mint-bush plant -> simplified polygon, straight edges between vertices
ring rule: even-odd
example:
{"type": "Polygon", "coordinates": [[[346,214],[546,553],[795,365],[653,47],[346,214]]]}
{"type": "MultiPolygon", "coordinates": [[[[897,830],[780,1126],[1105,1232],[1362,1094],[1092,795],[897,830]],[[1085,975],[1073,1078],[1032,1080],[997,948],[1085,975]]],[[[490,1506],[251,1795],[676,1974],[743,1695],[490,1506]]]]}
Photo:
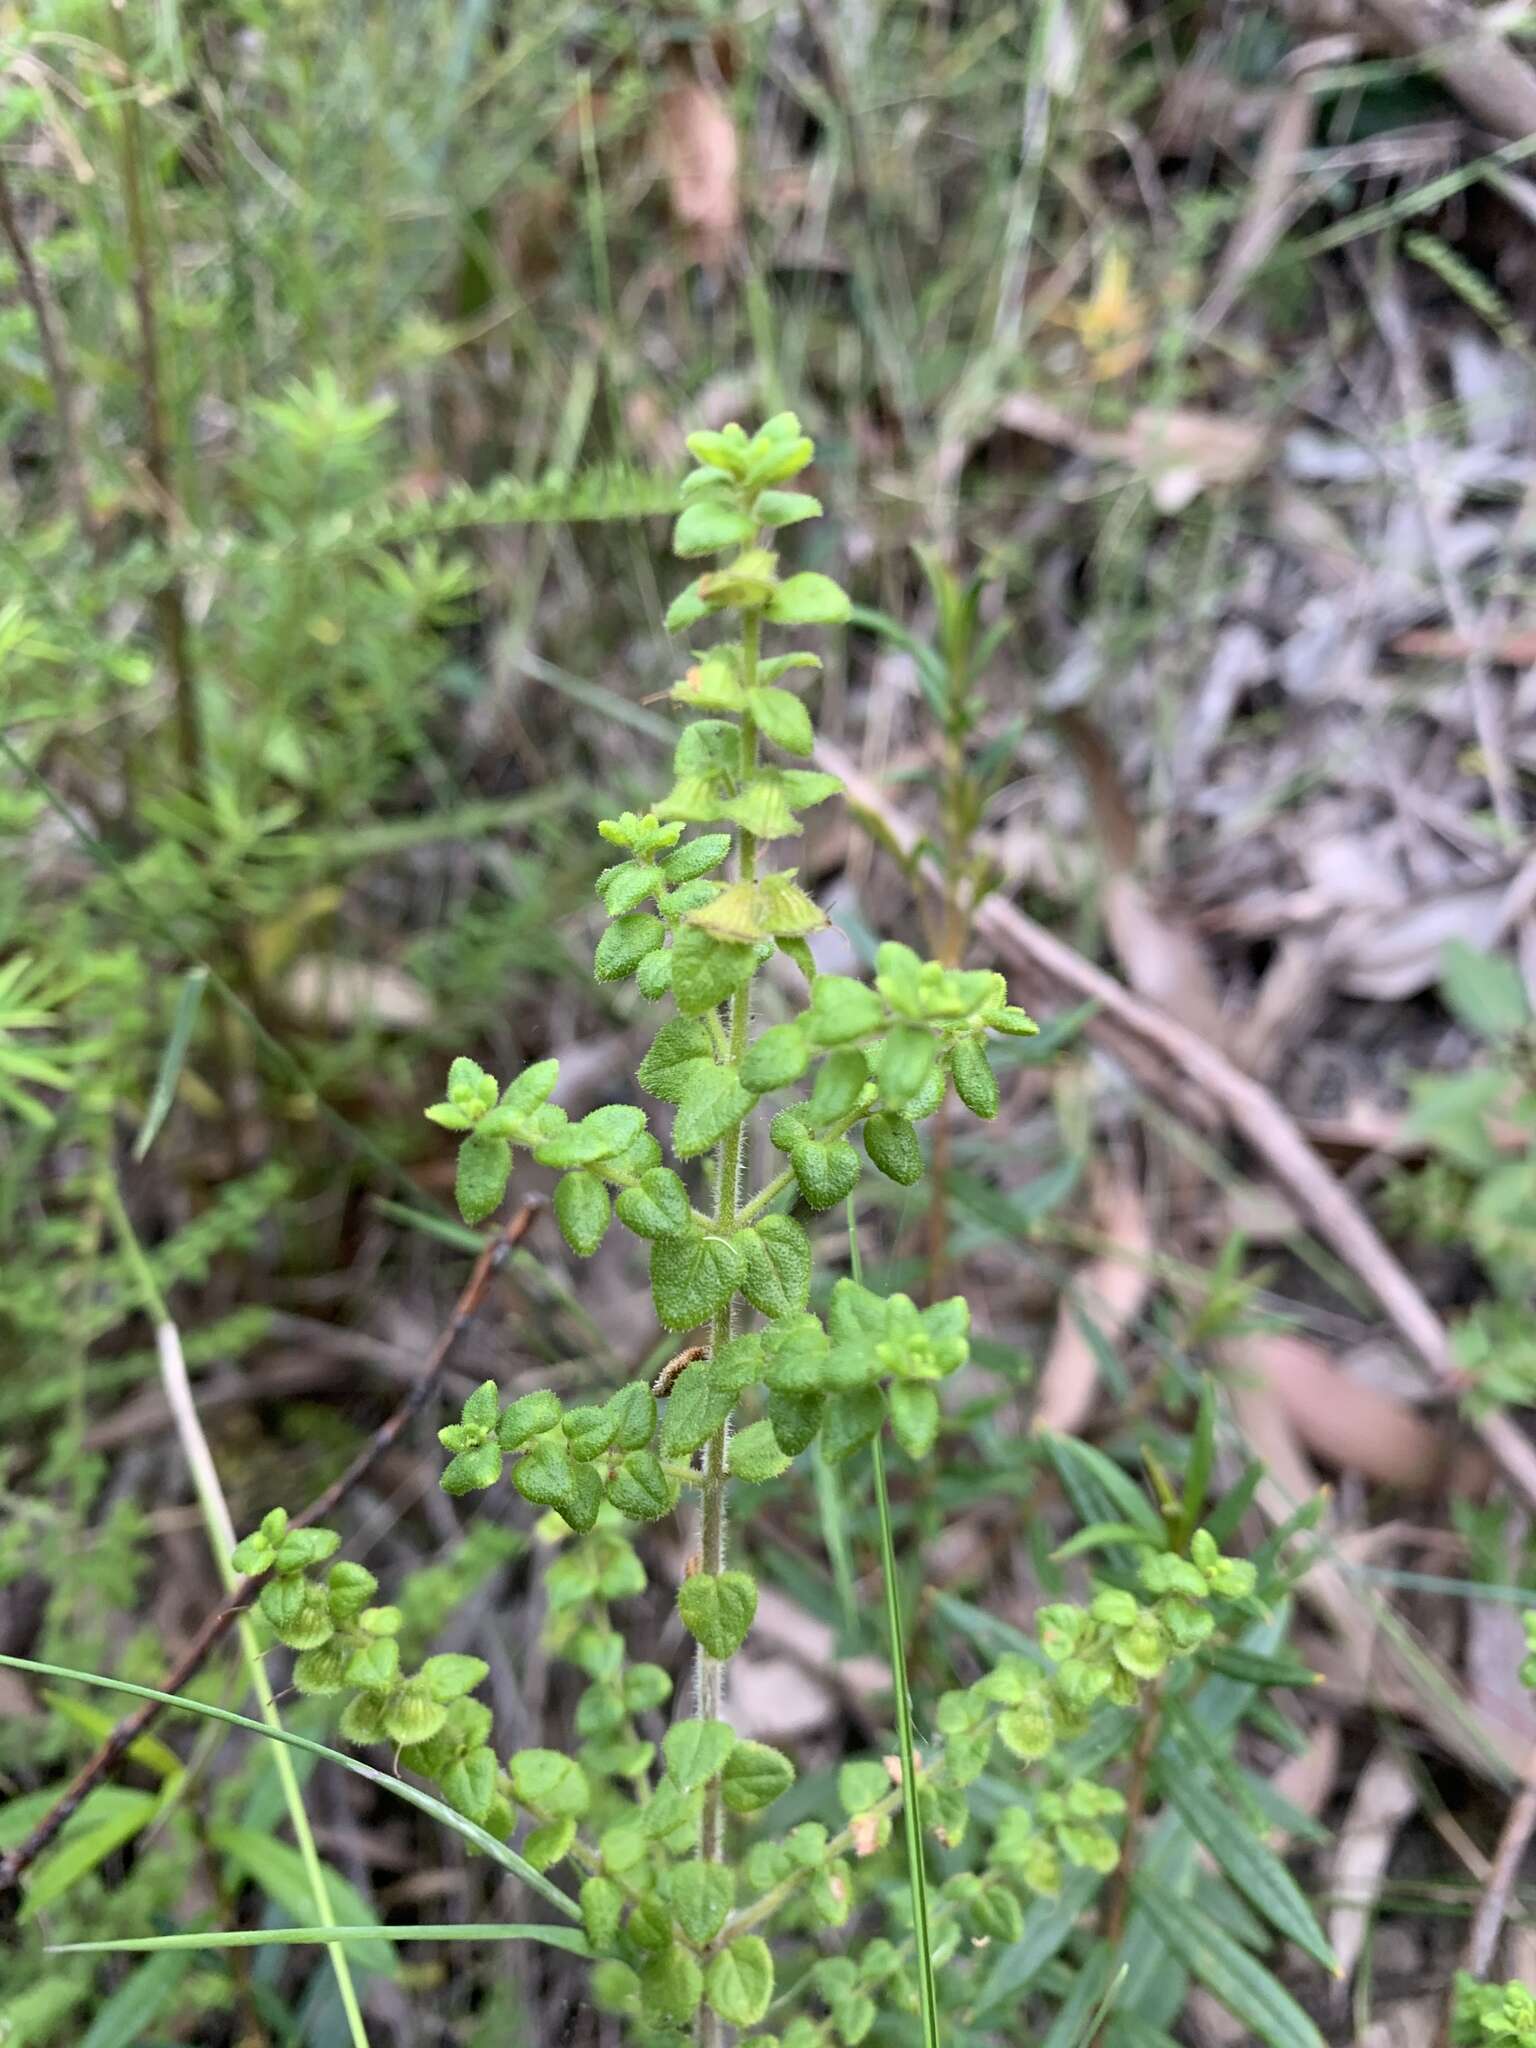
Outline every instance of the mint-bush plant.
{"type": "MultiPolygon", "coordinates": [[[[774,1829],[771,1810],[796,1781],[790,1757],[731,1728],[728,1673],[754,1622],[758,1585],[730,1534],[727,1496],[777,1478],[815,1445],[830,1463],[854,1459],[886,1431],[915,1466],[939,1456],[947,1423],[942,1388],[969,1358],[969,1308],[959,1296],[925,1307],[841,1276],[813,1309],[814,1245],[801,1219],[850,1202],[867,1167],[906,1187],[924,1172],[919,1127],[950,1095],[983,1120],[1000,1105],[989,1044],[1036,1031],[997,973],[942,966],[893,941],[880,947],[871,981],[818,972],[808,941],[826,918],[777,855],[840,784],[811,766],[813,721],[796,687],[821,666],[815,653],[778,645],[778,629],[837,627],[849,600],[826,575],[782,572],[771,537],[822,509],[794,485],[814,450],[788,413],[760,428],[695,434],[673,545],[683,558],[714,559],[673,601],[668,626],[702,640],[671,697],[686,714],[667,791],[598,827],[618,857],[597,882],[607,917],[594,970],[663,1013],[635,1080],[656,1109],[616,1100],[574,1120],[552,1101],[558,1063],[546,1059],[504,1084],[467,1057],[453,1061],[444,1098],[425,1114],[459,1138],[457,1197],[466,1224],[487,1224],[507,1195],[522,1154],[557,1173],[553,1211],[572,1251],[590,1257],[616,1225],[646,1246],[656,1321],[686,1342],[662,1375],[573,1406],[548,1389],[506,1401],[488,1380],[443,1431],[445,1491],[467,1497],[508,1481],[561,1538],[547,1573],[550,1648],[582,1675],[572,1748],[497,1749],[477,1658],[435,1655],[408,1672],[398,1653],[399,1616],[325,1529],[292,1531],[276,1509],[235,1553],[240,1569],[267,1574],[259,1602],[305,1693],[344,1696],[343,1735],[393,1745],[400,1764],[575,1894],[590,1955],[592,1996],[642,2043],[719,2042],[735,2029],[762,2048],[862,2042],[883,2014],[919,2011],[921,1951],[946,1968],[944,2002],[973,2007],[993,1957],[1019,1939],[1031,1904],[1130,1870],[1129,1804],[1146,1804],[1136,1733],[1184,1700],[1183,1740],[1200,1733],[1191,1701],[1224,1642],[1259,1615],[1260,1575],[1202,1524],[1209,1427],[1189,1498],[1149,1501],[1086,1446],[1072,1468],[1088,1522],[1076,1545],[1104,1563],[1085,1601],[1048,1604],[1036,1632],[924,1708],[915,1788],[892,1757],[851,1758],[837,1777],[839,1813],[774,1829]],[[674,1597],[694,1650],[692,1697],[674,1702],[672,1676],[625,1637],[621,1610],[647,1583],[633,1531],[680,1511],[697,1526],[696,1548],[674,1597]],[[946,1872],[919,1926],[889,1847],[904,1798],[913,1792],[926,1846],[946,1872]]],[[[1326,1954],[1304,1904],[1276,1865],[1291,1936],[1326,1954]]],[[[1236,1675],[1262,1685],[1288,1669],[1250,1651],[1236,1675]]]]}

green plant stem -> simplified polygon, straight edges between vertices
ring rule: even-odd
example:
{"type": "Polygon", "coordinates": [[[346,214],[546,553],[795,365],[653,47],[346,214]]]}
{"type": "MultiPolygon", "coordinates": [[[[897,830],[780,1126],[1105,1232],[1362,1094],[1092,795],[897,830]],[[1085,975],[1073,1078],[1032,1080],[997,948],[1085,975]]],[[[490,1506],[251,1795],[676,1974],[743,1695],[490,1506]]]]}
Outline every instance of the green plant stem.
{"type": "MultiPolygon", "coordinates": [[[[728,1423],[723,1423],[705,1447],[701,1515],[700,1570],[717,1578],[726,1568],[726,1504],[728,1423]]],[[[744,1148],[744,1118],[724,1134],[719,1145],[715,1235],[728,1240],[736,1229],[744,1148]]],[[[699,1646],[695,1662],[696,1711],[701,1719],[723,1719],[725,1666],[699,1646]]],[[[724,1811],[718,1778],[706,1788],[702,1824],[702,1853],[707,1862],[725,1861],[724,1811]]],[[[737,990],[730,1003],[729,1056],[731,1065],[740,1070],[750,1039],[750,987],[737,990]]],[[[743,621],[743,686],[750,691],[756,679],[760,628],[757,615],[748,613],[743,621]]],[[[719,2018],[705,2002],[698,2009],[696,2033],[697,2048],[716,2048],[724,2038],[719,2018]]],[[[758,872],[756,836],[744,830],[738,835],[738,879],[751,883],[758,872]]],[[[717,1355],[731,1339],[734,1297],[714,1315],[710,1355],[717,1355]]],[[[757,758],[757,731],[750,717],[744,717],[741,730],[742,779],[751,774],[757,758]]]]}
{"type": "MultiPolygon", "coordinates": [[[[924,2048],[940,2048],[937,2000],[915,1753],[894,1540],[884,1466],[883,1421],[871,1444],[893,1690],[902,1773],[901,1802],[911,1903],[924,2048]]],[[[862,1283],[862,1263],[858,1244],[854,1199],[848,1198],[850,1258],[853,1280],[862,1283]]]]}
{"type": "MultiPolygon", "coordinates": [[[[195,1408],[179,1334],[134,1232],[114,1176],[104,1176],[102,1195],[145,1308],[154,1323],[163,1387],[194,1484],[217,1571],[226,1594],[233,1594],[240,1578],[230,1561],[237,1539],[212,1455],[195,1408]]],[[[280,1745],[273,1749],[273,1758],[319,1927],[330,1930],[337,1922],[291,1754],[280,1745]]],[[[276,1730],[282,1723],[250,1617],[242,1613],[236,1625],[242,1657],[265,1724],[276,1730]]],[[[335,1942],[327,1950],[353,2048],[369,2048],[368,2035],[345,1949],[335,1942]]]]}

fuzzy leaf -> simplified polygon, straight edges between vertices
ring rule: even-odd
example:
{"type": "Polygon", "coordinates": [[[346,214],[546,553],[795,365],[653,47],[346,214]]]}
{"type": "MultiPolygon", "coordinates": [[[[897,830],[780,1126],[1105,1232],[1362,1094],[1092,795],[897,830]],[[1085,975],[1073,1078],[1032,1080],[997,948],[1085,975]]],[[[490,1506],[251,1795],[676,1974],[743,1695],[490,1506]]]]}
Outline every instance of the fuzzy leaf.
{"type": "Polygon", "coordinates": [[[687,1457],[708,1442],[730,1415],[735,1404],[735,1392],[715,1385],[707,1359],[688,1366],[671,1389],[661,1427],[660,1450],[664,1458],[687,1457]]]}
{"type": "Polygon", "coordinates": [[[657,1520],[669,1512],[675,1504],[675,1491],[656,1456],[648,1450],[630,1451],[607,1482],[607,1499],[619,1512],[634,1521],[649,1522],[657,1520]]]}
{"type": "Polygon", "coordinates": [[[742,1085],[733,1069],[712,1064],[699,1068],[690,1075],[677,1110],[672,1136],[673,1150],[680,1159],[694,1158],[709,1149],[752,1110],[754,1099],[742,1085]]]}
{"type": "Polygon", "coordinates": [[[813,1125],[823,1125],[843,1119],[856,1107],[868,1079],[868,1064],[863,1053],[851,1046],[832,1051],[820,1064],[806,1111],[813,1125]]]}
{"type": "Polygon", "coordinates": [[[812,1265],[811,1245],[803,1227],[791,1217],[770,1213],[757,1224],[738,1232],[734,1241],[745,1266],[740,1288],[753,1307],[772,1320],[801,1312],[807,1305],[812,1265]]]}
{"type": "Polygon", "coordinates": [[[791,1085],[803,1075],[809,1063],[810,1051],[805,1035],[797,1024],[787,1023],[770,1027],[749,1047],[740,1070],[741,1083],[756,1096],[791,1085]]]}
{"type": "Polygon", "coordinates": [[[662,1740],[669,1775],[682,1791],[689,1792],[703,1786],[723,1770],[735,1747],[737,1739],[729,1724],[720,1720],[692,1718],[674,1723],[662,1740]]]}
{"type": "Polygon", "coordinates": [[[653,1243],[650,1259],[650,1280],[656,1312],[665,1329],[685,1331],[707,1320],[728,1300],[741,1279],[743,1261],[734,1246],[716,1237],[691,1236],[664,1238],[653,1243]]]}
{"type": "Polygon", "coordinates": [[[776,688],[759,686],[748,693],[747,708],[752,718],[764,735],[775,745],[788,752],[801,756],[810,756],[814,745],[814,732],[808,712],[801,700],[790,692],[776,688]]]}
{"type": "Polygon", "coordinates": [[[816,981],[805,1023],[811,1037],[818,1045],[831,1046],[845,1043],[879,1029],[884,1019],[884,1011],[879,995],[865,984],[844,976],[822,975],[816,981]]]}
{"type": "Polygon", "coordinates": [[[473,1226],[485,1221],[498,1207],[505,1194],[512,1168],[512,1147],[506,1139],[486,1136],[477,1132],[465,1138],[460,1146],[457,1163],[455,1195],[461,1216],[466,1224],[473,1226]]]}
{"type": "Polygon", "coordinates": [[[705,1996],[712,2009],[729,2024],[738,2027],[755,2025],[766,2013],[772,2000],[774,1984],[774,1963],[768,1945],[759,1935],[741,1935],[712,1958],[705,1980],[705,1996]]]}
{"type": "Polygon", "coordinates": [[[666,928],[659,918],[645,913],[635,913],[619,917],[602,933],[594,957],[594,975],[599,982],[611,982],[624,979],[634,972],[641,959],[659,945],[666,936],[666,928]]]}
{"type": "Polygon", "coordinates": [[[674,553],[684,559],[738,548],[747,544],[755,536],[756,520],[727,501],[700,496],[684,507],[674,525],[672,544],[674,553]]]}
{"type": "Polygon", "coordinates": [[[637,1073],[638,1084],[654,1097],[675,1104],[680,1102],[690,1076],[699,1062],[713,1064],[713,1049],[708,1025],[700,1018],[681,1017],[670,1020],[662,1027],[642,1061],[637,1073]]]}
{"type": "Polygon", "coordinates": [[[883,1103],[889,1108],[902,1110],[919,1095],[935,1063],[936,1047],[931,1033],[920,1025],[898,1024],[886,1035],[876,1059],[876,1074],[883,1103]]]}
{"type": "Polygon", "coordinates": [[[700,835],[681,844],[662,864],[662,871],[668,884],[674,888],[704,875],[726,858],[732,848],[729,834],[716,833],[700,835]]]}
{"type": "Polygon", "coordinates": [[[679,933],[673,948],[672,989],[679,1008],[686,1016],[695,1017],[718,1005],[751,977],[757,962],[754,946],[720,941],[694,926],[685,926],[679,933]]]}
{"type": "Polygon", "coordinates": [[[702,1947],[712,1942],[721,1930],[735,1900],[735,1871],[727,1865],[696,1859],[673,1868],[669,1882],[669,1900],[673,1914],[685,1938],[695,1946],[702,1947]]]}
{"type": "Polygon", "coordinates": [[[890,1409],[893,1432],[904,1450],[915,1460],[926,1458],[937,1438],[940,1422],[940,1407],[937,1395],[932,1386],[917,1381],[897,1381],[890,1390],[890,1409]]]}
{"type": "Polygon", "coordinates": [[[557,1221],[566,1241],[578,1256],[590,1256],[598,1249],[607,1230],[611,1215],[611,1204],[607,1187],[595,1174],[585,1171],[567,1173],[556,1185],[553,1204],[557,1221]]]}
{"type": "Polygon", "coordinates": [[[617,1390],[605,1405],[605,1411],[613,1420],[612,1442],[622,1451],[638,1450],[648,1446],[654,1433],[657,1413],[656,1399],[649,1384],[638,1379],[617,1390]]]}
{"type": "Polygon", "coordinates": [[[878,1170],[899,1185],[908,1186],[917,1182],[923,1174],[923,1156],[915,1127],[907,1117],[894,1112],[882,1112],[866,1119],[863,1126],[864,1144],[869,1157],[878,1170]]]}
{"type": "Polygon", "coordinates": [[[857,1183],[860,1172],[859,1156],[845,1139],[828,1141],[807,1140],[795,1146],[789,1157],[802,1197],[813,1210],[822,1211],[835,1206],[847,1197],[857,1183]]]}
{"type": "Polygon", "coordinates": [[[497,1443],[491,1442],[461,1451],[451,1461],[442,1474],[439,1483],[443,1491],[451,1495],[460,1496],[489,1487],[500,1478],[502,1467],[502,1451],[497,1443]]]}
{"type": "Polygon", "coordinates": [[[868,1387],[852,1392],[835,1394],[827,1400],[821,1431],[823,1452],[829,1462],[839,1462],[870,1441],[878,1431],[884,1418],[885,1404],[878,1387],[868,1387]]]}
{"type": "Polygon", "coordinates": [[[813,1442],[820,1429],[824,1406],[823,1397],[816,1393],[802,1393],[776,1389],[769,1392],[768,1417],[781,1448],[789,1458],[797,1456],[813,1442]]]}
{"type": "Polygon", "coordinates": [[[488,1675],[489,1667],[481,1658],[455,1653],[439,1653],[426,1659],[421,1668],[419,1675],[434,1699],[442,1703],[449,1703],[474,1690],[488,1675]]]}
{"type": "Polygon", "coordinates": [[[782,624],[843,624],[849,619],[851,608],[848,596],[831,578],[812,572],[802,572],[781,581],[769,602],[764,615],[772,622],[782,624]]]}
{"type": "Polygon", "coordinates": [[[1000,1099],[998,1085],[983,1045],[976,1039],[960,1039],[951,1050],[950,1068],[956,1091],[967,1108],[980,1118],[990,1119],[996,1116],[1000,1099]]]}
{"type": "Polygon", "coordinates": [[[684,1185],[675,1172],[665,1167],[654,1167],[646,1172],[635,1187],[622,1190],[617,1198],[616,1206],[619,1219],[637,1236],[652,1240],[686,1234],[691,1224],[691,1207],[684,1185]]]}
{"type": "Polygon", "coordinates": [[[791,1461],[781,1448],[770,1420],[764,1419],[749,1425],[731,1437],[728,1454],[728,1469],[732,1477],[748,1483],[762,1483],[777,1477],[788,1468],[791,1461]]]}
{"type": "Polygon", "coordinates": [[[610,1104],[592,1111],[577,1123],[566,1125],[538,1143],[533,1154],[540,1164],[564,1168],[584,1166],[619,1157],[645,1133],[646,1111],[634,1105],[610,1104]]]}
{"type": "Polygon", "coordinates": [[[708,1656],[722,1662],[734,1655],[744,1642],[757,1608],[757,1585],[748,1573],[739,1571],[729,1571],[719,1575],[699,1573],[685,1580],[678,1591],[678,1609],[683,1623],[708,1656]]]}
{"type": "Polygon", "coordinates": [[[731,1812],[744,1815],[761,1811],[789,1789],[795,1780],[795,1770],[788,1757],[771,1746],[753,1741],[737,1741],[722,1773],[722,1801],[731,1812]]]}
{"type": "Polygon", "coordinates": [[[754,506],[754,511],[759,524],[773,528],[779,528],[808,519],[821,516],[823,508],[819,499],[806,493],[766,489],[758,493],[754,506]]]}
{"type": "Polygon", "coordinates": [[[510,1404],[501,1416],[497,1429],[498,1441],[503,1449],[509,1451],[519,1448],[528,1440],[553,1428],[560,1421],[561,1409],[559,1399],[551,1390],[537,1390],[521,1396],[510,1404]]]}

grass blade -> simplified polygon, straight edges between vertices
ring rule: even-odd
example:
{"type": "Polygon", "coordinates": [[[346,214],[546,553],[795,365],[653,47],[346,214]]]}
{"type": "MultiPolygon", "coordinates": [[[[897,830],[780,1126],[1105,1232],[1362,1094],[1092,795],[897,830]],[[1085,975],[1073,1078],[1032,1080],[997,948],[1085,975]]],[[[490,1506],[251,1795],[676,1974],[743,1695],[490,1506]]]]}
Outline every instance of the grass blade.
{"type": "Polygon", "coordinates": [[[0,1666],[47,1678],[69,1681],[159,1703],[163,1706],[229,1725],[334,1763],[390,1795],[411,1804],[457,1834],[519,1878],[570,1919],[580,1919],[578,1906],[542,1873],[504,1843],[432,1795],[344,1753],[282,1727],[278,1729],[229,1709],[100,1674],[56,1665],[0,1652],[0,1666]]]}
{"type": "Polygon", "coordinates": [[[1267,1968],[1189,1899],[1173,1896],[1157,1882],[1144,1880],[1136,1886],[1136,1899],[1149,1925],[1169,1951],[1267,2048],[1325,2048],[1318,2029],[1267,1968]]]}
{"type": "Polygon", "coordinates": [[[139,1163],[147,1156],[170,1110],[208,980],[208,968],[198,965],[189,970],[183,981],[171,1027],[143,1124],[133,1147],[132,1158],[139,1163]]]}
{"type": "Polygon", "coordinates": [[[197,1952],[252,1947],[326,1945],[338,1940],[345,1942],[474,1942],[529,1941],[555,1947],[584,1958],[591,1955],[584,1936],[573,1928],[527,1923],[468,1923],[440,1925],[376,1925],[218,1930],[51,1945],[46,1952],[54,1955],[183,1951],[197,1952]]]}
{"type": "MultiPolygon", "coordinates": [[[[902,1765],[902,1809],[924,2048],[940,2048],[938,2010],[910,1700],[905,1659],[899,1583],[883,1456],[883,1427],[872,1440],[871,1450],[899,1751],[902,1765]]],[[[858,1246],[854,1202],[850,1196],[848,1214],[853,1279],[861,1280],[861,1260],[858,1246]]]]}

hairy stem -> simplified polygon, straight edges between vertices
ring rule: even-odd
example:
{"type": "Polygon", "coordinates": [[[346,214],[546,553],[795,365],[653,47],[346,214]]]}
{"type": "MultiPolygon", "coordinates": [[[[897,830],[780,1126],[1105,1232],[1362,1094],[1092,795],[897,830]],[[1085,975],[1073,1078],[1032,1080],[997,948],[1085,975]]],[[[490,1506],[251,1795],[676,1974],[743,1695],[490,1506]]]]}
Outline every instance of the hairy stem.
{"type": "MultiPolygon", "coordinates": [[[[704,1449],[699,1570],[708,1575],[720,1576],[726,1565],[726,1503],[728,1424],[723,1424],[704,1449]]],[[[736,1230],[744,1149],[744,1121],[739,1121],[721,1138],[714,1233],[727,1240],[736,1230]]],[[[696,1711],[702,1719],[723,1719],[725,1664],[709,1656],[700,1645],[695,1660],[696,1711]]],[[[706,1861],[725,1861],[724,1813],[718,1779],[706,1788],[702,1830],[702,1850],[706,1861]]],[[[750,984],[738,990],[730,1003],[729,1060],[738,1070],[748,1047],[750,1032],[750,984]]],[[[744,686],[750,690],[756,679],[760,626],[755,613],[744,619],[742,672],[744,686]]],[[[699,2007],[696,2032],[697,2048],[718,2048],[723,2038],[721,2023],[706,2003],[699,2007]]],[[[741,881],[754,881],[757,870],[756,836],[743,830],[739,835],[737,871],[741,881]]],[[[712,1319],[711,1354],[718,1354],[732,1336],[734,1296],[712,1319]]],[[[749,716],[743,719],[741,734],[743,780],[750,774],[757,759],[757,730],[749,716]]]]}

